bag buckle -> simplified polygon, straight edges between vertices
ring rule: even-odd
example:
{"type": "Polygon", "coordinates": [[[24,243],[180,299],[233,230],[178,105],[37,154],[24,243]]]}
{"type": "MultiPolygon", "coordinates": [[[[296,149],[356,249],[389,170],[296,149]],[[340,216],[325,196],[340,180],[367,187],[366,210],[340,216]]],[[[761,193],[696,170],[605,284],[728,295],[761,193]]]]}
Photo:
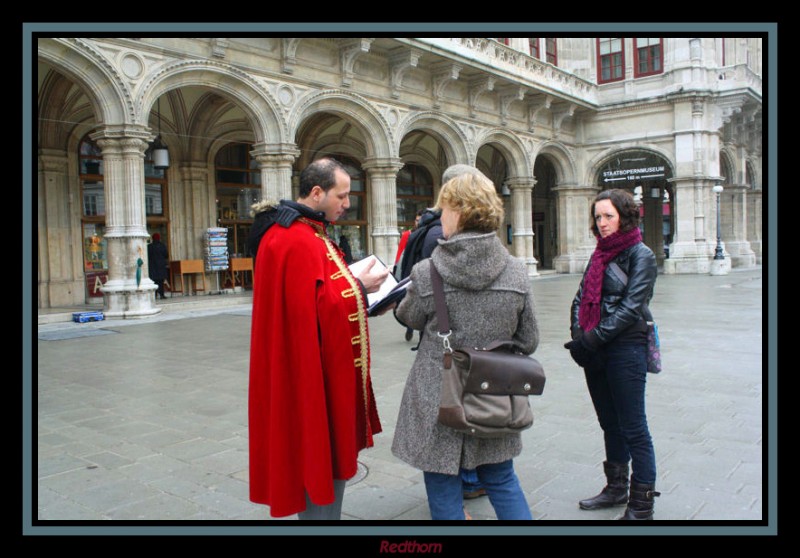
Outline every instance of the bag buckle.
{"type": "Polygon", "coordinates": [[[452,364],[452,356],[453,350],[450,344],[449,338],[452,333],[452,330],[450,330],[444,334],[437,331],[437,335],[442,339],[444,351],[443,361],[443,365],[444,369],[450,369],[452,364]]]}

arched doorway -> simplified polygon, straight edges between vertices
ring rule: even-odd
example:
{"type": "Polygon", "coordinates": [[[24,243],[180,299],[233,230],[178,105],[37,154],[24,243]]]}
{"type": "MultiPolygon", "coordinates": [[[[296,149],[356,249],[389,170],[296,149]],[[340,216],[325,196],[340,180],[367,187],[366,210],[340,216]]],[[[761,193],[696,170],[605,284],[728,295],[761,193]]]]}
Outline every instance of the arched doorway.
{"type": "Polygon", "coordinates": [[[672,169],[666,160],[653,152],[642,150],[628,150],[614,154],[602,164],[596,179],[602,190],[617,188],[626,189],[632,193],[640,208],[640,225],[644,243],[653,250],[659,266],[663,265],[664,259],[668,257],[674,231],[674,190],[671,183],[672,169]]]}
{"type": "Polygon", "coordinates": [[[330,155],[344,166],[351,178],[350,207],[344,217],[329,227],[329,236],[335,241],[341,245],[342,237],[346,237],[349,243],[353,260],[357,261],[369,255],[370,251],[368,239],[368,206],[365,174],[359,161],[339,153],[334,153],[330,155]]]}
{"type": "Polygon", "coordinates": [[[546,156],[538,156],[534,165],[534,175],[535,183],[532,200],[532,225],[534,232],[534,255],[539,263],[539,268],[554,269],[553,261],[557,253],[557,218],[555,194],[553,189],[556,185],[557,175],[556,168],[551,160],[546,156]]]}

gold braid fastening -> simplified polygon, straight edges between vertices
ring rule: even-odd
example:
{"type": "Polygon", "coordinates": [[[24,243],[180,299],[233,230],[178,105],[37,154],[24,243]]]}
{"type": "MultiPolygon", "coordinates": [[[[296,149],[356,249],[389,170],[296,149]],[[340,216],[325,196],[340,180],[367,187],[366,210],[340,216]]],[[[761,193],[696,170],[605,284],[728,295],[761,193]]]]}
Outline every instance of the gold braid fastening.
{"type": "Polygon", "coordinates": [[[365,420],[367,440],[371,432],[371,427],[369,413],[370,405],[369,382],[369,349],[366,318],[367,314],[365,300],[360,285],[354,277],[334,246],[331,240],[322,228],[322,234],[316,235],[325,242],[328,251],[327,255],[329,259],[336,263],[343,277],[347,280],[351,288],[341,292],[344,298],[355,297],[359,312],[348,315],[348,320],[352,322],[359,321],[359,333],[360,357],[354,359],[355,368],[360,368],[363,394],[365,420]]]}

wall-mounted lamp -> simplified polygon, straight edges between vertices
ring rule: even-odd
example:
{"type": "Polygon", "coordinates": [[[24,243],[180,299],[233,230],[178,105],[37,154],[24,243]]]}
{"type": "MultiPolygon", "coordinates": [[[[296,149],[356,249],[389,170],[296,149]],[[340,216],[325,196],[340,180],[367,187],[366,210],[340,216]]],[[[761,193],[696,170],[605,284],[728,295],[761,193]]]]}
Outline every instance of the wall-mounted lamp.
{"type": "Polygon", "coordinates": [[[169,167],[169,154],[167,146],[163,143],[161,133],[160,97],[157,102],[158,122],[158,134],[153,143],[152,155],[155,169],[164,170],[169,167]]]}
{"type": "Polygon", "coordinates": [[[509,188],[508,184],[504,182],[502,185],[501,190],[501,195],[504,197],[509,197],[511,194],[510,188],[509,188]]]}

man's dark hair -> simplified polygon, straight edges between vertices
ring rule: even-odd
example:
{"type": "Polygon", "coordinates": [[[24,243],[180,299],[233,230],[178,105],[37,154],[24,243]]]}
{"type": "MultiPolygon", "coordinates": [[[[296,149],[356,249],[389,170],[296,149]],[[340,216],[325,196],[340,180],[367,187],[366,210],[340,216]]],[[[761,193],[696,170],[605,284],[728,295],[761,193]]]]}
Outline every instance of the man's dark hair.
{"type": "Polygon", "coordinates": [[[320,186],[325,193],[332,188],[336,182],[335,171],[338,169],[347,175],[347,171],[340,162],[330,157],[324,157],[314,161],[303,170],[300,176],[299,193],[300,198],[304,198],[308,196],[315,185],[320,186]]]}
{"type": "Polygon", "coordinates": [[[631,193],[622,189],[611,189],[600,192],[596,197],[590,208],[591,230],[597,236],[599,236],[599,230],[596,223],[595,216],[595,206],[598,201],[606,199],[610,200],[612,204],[618,212],[620,220],[620,231],[624,233],[631,230],[639,225],[639,207],[631,193]]]}

